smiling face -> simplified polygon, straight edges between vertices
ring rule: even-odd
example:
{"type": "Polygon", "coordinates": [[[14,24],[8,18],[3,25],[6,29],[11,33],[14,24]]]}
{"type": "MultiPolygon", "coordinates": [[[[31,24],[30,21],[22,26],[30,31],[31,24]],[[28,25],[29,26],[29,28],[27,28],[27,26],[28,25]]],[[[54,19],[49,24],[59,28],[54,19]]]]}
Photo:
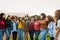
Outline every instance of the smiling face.
{"type": "Polygon", "coordinates": [[[10,16],[6,19],[11,20],[11,16],[10,16]]]}
{"type": "Polygon", "coordinates": [[[38,20],[36,15],[35,20],[36,22],[38,20]]]}
{"type": "Polygon", "coordinates": [[[31,21],[32,22],[34,22],[34,18],[32,16],[31,21]]]}

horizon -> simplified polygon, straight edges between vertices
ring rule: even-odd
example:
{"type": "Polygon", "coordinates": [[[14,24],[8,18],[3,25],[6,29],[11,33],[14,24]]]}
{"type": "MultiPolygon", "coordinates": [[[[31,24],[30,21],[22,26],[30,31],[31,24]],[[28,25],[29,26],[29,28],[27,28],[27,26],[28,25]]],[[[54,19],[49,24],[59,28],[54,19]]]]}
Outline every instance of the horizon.
{"type": "MultiPolygon", "coordinates": [[[[36,15],[40,15],[41,13],[45,13],[46,15],[50,15],[54,16],[54,14],[55,10],[60,9],[60,0],[0,0],[0,12],[9,13],[7,14],[12,13],[12,14],[16,13],[22,13],[23,15],[21,16],[28,14],[29,16],[36,15]]],[[[20,14],[16,14],[18,15],[20,14]]]]}

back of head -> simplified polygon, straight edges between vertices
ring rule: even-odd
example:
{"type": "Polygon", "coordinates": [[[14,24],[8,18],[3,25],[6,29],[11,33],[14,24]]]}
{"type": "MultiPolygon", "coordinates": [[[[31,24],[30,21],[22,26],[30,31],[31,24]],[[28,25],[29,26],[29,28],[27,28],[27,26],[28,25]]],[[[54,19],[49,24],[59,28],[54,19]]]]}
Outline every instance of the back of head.
{"type": "Polygon", "coordinates": [[[42,19],[43,21],[46,17],[45,13],[41,13],[42,19]]]}
{"type": "Polygon", "coordinates": [[[51,23],[49,22],[54,22],[54,20],[52,16],[48,15],[47,18],[48,16],[48,22],[51,23]]]}
{"type": "Polygon", "coordinates": [[[55,13],[55,17],[57,20],[60,19],[60,9],[58,10],[56,10],[55,13]]]}
{"type": "Polygon", "coordinates": [[[12,16],[12,19],[15,19],[15,16],[12,16]]]}

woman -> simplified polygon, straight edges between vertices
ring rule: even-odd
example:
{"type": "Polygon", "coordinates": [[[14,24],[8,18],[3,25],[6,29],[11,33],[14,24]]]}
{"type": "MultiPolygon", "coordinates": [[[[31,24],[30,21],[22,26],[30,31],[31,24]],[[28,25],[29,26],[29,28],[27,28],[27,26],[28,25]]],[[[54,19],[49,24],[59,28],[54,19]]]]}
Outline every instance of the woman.
{"type": "Polygon", "coordinates": [[[6,30],[6,40],[9,40],[11,32],[11,16],[9,14],[6,20],[6,28],[5,26],[6,30]]]}
{"type": "Polygon", "coordinates": [[[19,17],[18,24],[18,40],[23,40],[23,21],[21,17],[19,17]]]}
{"type": "Polygon", "coordinates": [[[56,10],[55,13],[56,25],[54,29],[55,36],[54,37],[55,39],[53,40],[60,40],[60,10],[56,10]]]}
{"type": "Polygon", "coordinates": [[[31,40],[34,40],[33,35],[34,37],[34,17],[32,17],[30,23],[29,31],[30,37],[31,40]]]}
{"type": "Polygon", "coordinates": [[[49,15],[48,17],[47,15],[48,21],[49,25],[48,23],[48,30],[50,31],[48,31],[50,35],[51,40],[54,40],[54,32],[53,34],[54,26],[54,22],[55,24],[53,17],[49,15]]]}
{"type": "Polygon", "coordinates": [[[40,21],[38,15],[36,18],[35,16],[35,21],[34,25],[35,35],[36,36],[35,40],[39,40],[38,37],[40,33],[40,21]]]}
{"type": "Polygon", "coordinates": [[[13,40],[17,40],[17,27],[18,25],[14,16],[12,16],[12,23],[11,27],[12,25],[12,30],[13,40]]]}
{"type": "Polygon", "coordinates": [[[3,40],[4,31],[5,27],[5,15],[6,14],[2,13],[0,15],[0,40],[3,40]]]}
{"type": "Polygon", "coordinates": [[[23,26],[24,36],[24,40],[28,40],[28,24],[26,19],[24,23],[23,22],[23,26]]]}
{"type": "Polygon", "coordinates": [[[46,34],[48,31],[47,24],[48,26],[47,18],[46,20],[46,15],[43,13],[41,13],[41,18],[40,29],[40,40],[46,40],[46,34]]]}

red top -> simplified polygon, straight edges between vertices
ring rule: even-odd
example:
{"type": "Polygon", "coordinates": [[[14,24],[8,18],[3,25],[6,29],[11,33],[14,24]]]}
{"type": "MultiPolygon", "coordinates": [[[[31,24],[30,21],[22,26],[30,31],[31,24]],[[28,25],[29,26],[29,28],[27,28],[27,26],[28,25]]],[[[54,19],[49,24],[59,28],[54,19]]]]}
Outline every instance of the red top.
{"type": "Polygon", "coordinates": [[[34,23],[30,23],[30,30],[34,30],[34,23]]]}
{"type": "Polygon", "coordinates": [[[40,30],[40,21],[36,21],[34,25],[34,30],[40,30]]]}
{"type": "Polygon", "coordinates": [[[0,29],[4,29],[5,27],[5,22],[2,20],[0,20],[0,29]]]}

